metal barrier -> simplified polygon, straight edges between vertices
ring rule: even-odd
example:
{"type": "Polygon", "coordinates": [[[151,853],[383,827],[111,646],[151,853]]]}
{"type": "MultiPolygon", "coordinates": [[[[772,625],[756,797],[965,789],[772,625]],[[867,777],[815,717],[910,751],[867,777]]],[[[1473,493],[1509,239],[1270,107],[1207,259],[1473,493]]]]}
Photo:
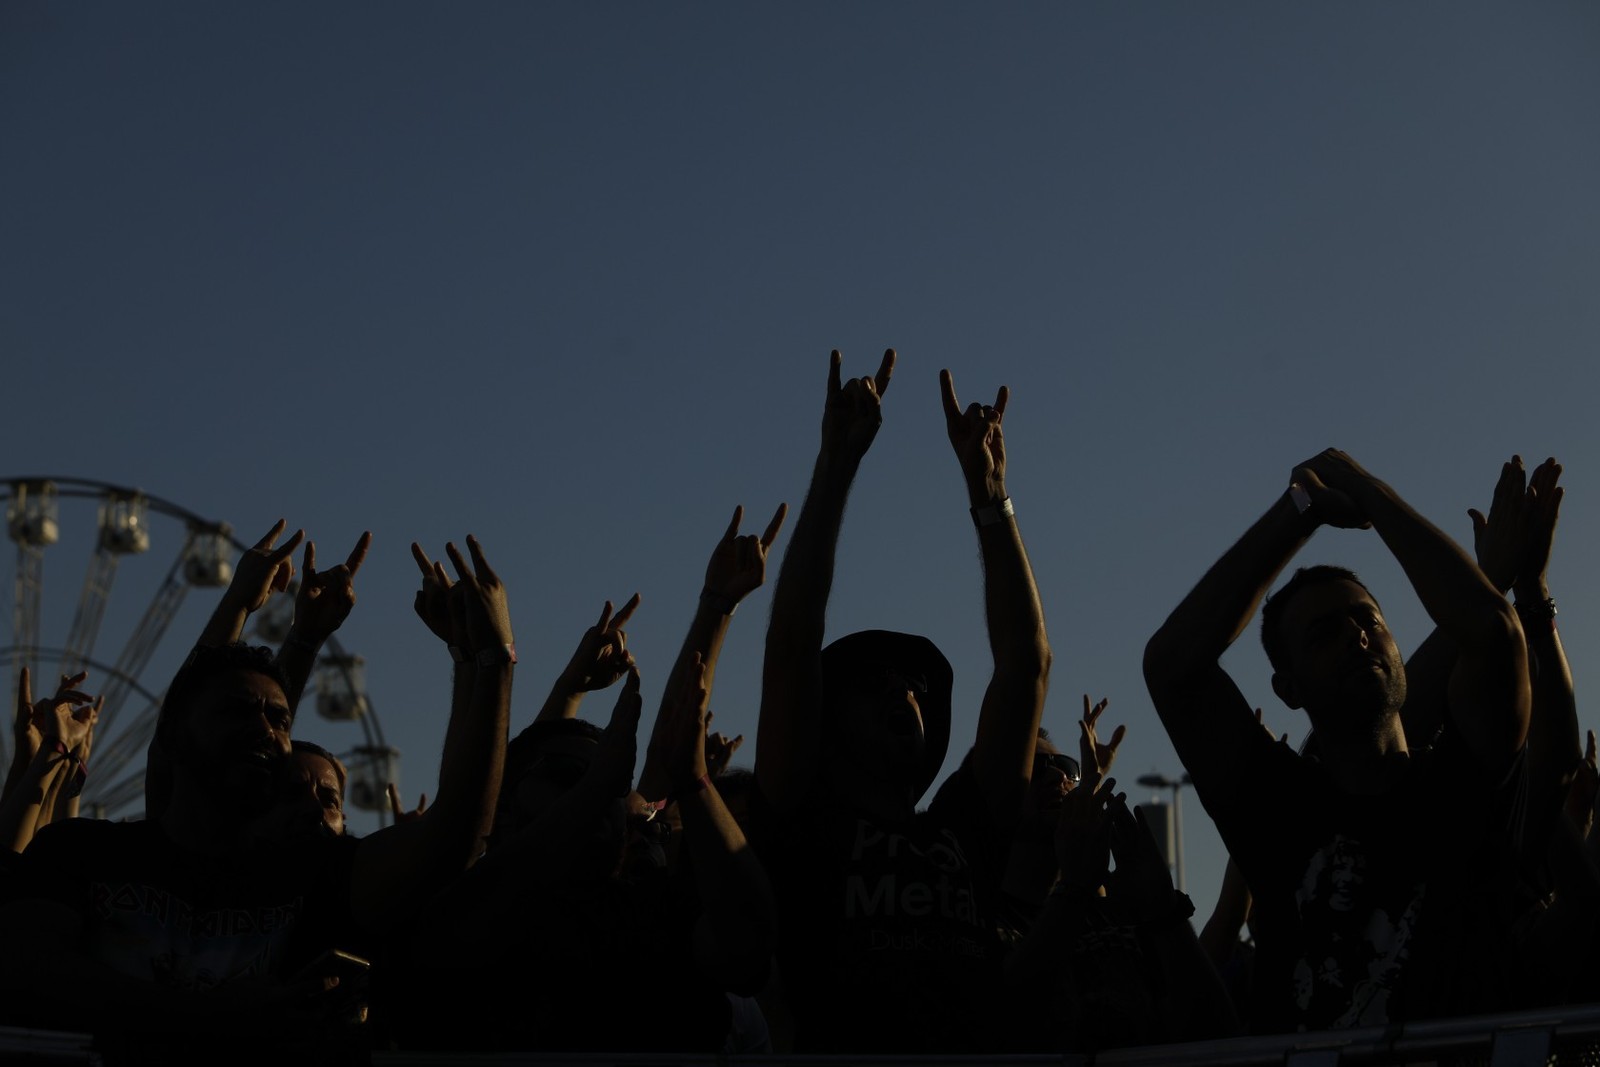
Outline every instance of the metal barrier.
{"type": "MultiPolygon", "coordinates": [[[[981,1056],[815,1056],[781,1055],[728,1057],[712,1055],[511,1053],[486,1054],[382,1052],[372,1054],[373,1067],[430,1067],[449,1064],[493,1067],[535,1063],[541,1067],[692,1067],[909,1067],[914,1064],[1084,1067],[1600,1067],[1600,1005],[1583,1006],[1407,1024],[1395,1027],[1249,1037],[1195,1043],[1125,1048],[1090,1054],[981,1056]]],[[[100,1064],[89,1035],[0,1027],[0,1064],[100,1064]]]]}

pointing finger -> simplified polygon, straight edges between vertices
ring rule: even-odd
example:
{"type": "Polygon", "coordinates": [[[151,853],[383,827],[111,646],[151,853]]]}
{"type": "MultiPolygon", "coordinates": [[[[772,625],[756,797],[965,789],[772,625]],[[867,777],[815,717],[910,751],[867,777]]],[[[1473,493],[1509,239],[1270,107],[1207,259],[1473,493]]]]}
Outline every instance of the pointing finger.
{"type": "Polygon", "coordinates": [[[611,629],[618,630],[625,625],[641,602],[641,595],[637,591],[623,606],[621,610],[617,612],[610,625],[611,629]]]}
{"type": "Polygon", "coordinates": [[[420,569],[425,580],[433,575],[433,565],[418,542],[411,542],[411,552],[413,557],[420,569]]]}
{"type": "Polygon", "coordinates": [[[774,542],[785,520],[787,512],[787,503],[781,503],[760,539],[760,543],[763,550],[770,548],[774,542]]]}
{"type": "Polygon", "coordinates": [[[607,628],[613,609],[612,602],[608,599],[604,603],[599,619],[595,625],[595,629],[602,632],[607,628]]]}
{"type": "Polygon", "coordinates": [[[310,580],[315,574],[315,546],[313,541],[306,541],[303,558],[302,569],[308,585],[310,580]]]}
{"type": "Polygon", "coordinates": [[[1009,399],[1009,387],[1002,385],[999,390],[994,406],[997,416],[997,420],[1002,417],[1009,399]]]}
{"type": "Polygon", "coordinates": [[[284,544],[271,553],[268,561],[275,562],[287,560],[304,539],[304,532],[301,528],[284,544]]]}
{"type": "Polygon", "coordinates": [[[830,366],[828,382],[828,393],[830,397],[839,393],[842,389],[841,374],[842,355],[836,348],[830,352],[830,366]]]}
{"type": "Polygon", "coordinates": [[[739,527],[742,520],[743,512],[742,505],[737,505],[733,513],[732,519],[728,527],[723,536],[723,541],[730,541],[737,536],[739,527]]]}
{"type": "Polygon", "coordinates": [[[884,395],[891,379],[896,359],[896,351],[892,348],[888,348],[885,352],[874,380],[876,391],[880,398],[884,395]]]}
{"type": "Polygon", "coordinates": [[[446,552],[455,570],[459,580],[465,581],[472,576],[471,570],[453,542],[446,542],[446,552]]]}
{"type": "Polygon", "coordinates": [[[357,572],[366,557],[372,538],[370,531],[366,531],[360,538],[347,559],[345,564],[352,576],[357,572]]]}
{"type": "Polygon", "coordinates": [[[477,575],[481,580],[498,581],[498,577],[484,555],[481,544],[475,536],[469,534],[467,538],[467,545],[472,557],[477,575]]]}
{"type": "Polygon", "coordinates": [[[953,376],[947,368],[940,371],[940,381],[942,402],[945,416],[948,422],[960,418],[961,412],[953,384],[953,376]]]}
{"type": "Polygon", "coordinates": [[[286,520],[280,518],[262,539],[253,546],[254,549],[264,550],[271,549],[277,538],[282,534],[286,527],[286,520]]]}

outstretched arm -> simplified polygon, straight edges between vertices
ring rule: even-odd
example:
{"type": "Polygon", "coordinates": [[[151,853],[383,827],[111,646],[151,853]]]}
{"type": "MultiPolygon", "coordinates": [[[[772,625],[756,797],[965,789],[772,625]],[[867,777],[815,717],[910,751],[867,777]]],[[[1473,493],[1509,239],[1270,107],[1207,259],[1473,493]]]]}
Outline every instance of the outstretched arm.
{"type": "Polygon", "coordinates": [[[1183,763],[1205,796],[1235,795],[1246,787],[1239,774],[1239,760],[1259,729],[1251,706],[1219,663],[1220,657],[1245,629],[1274,579],[1320,524],[1360,526],[1365,520],[1349,497],[1321,485],[1295,482],[1208,571],[1147,643],[1143,664],[1145,679],[1157,711],[1183,763]]]}
{"type": "Polygon", "coordinates": [[[836,544],[851,483],[882,422],[881,401],[895,366],[895,351],[886,351],[876,376],[840,382],[841,356],[832,352],[821,444],[807,495],[778,575],[766,642],[755,770],[757,782],[769,802],[783,811],[800,806],[814,785],[820,751],[821,651],[834,568],[836,544]]]}
{"type": "Polygon", "coordinates": [[[1529,775],[1536,788],[1555,788],[1584,758],[1571,671],[1555,621],[1555,608],[1547,580],[1548,565],[1564,489],[1556,484],[1563,470],[1552,456],[1534,470],[1524,501],[1523,550],[1513,588],[1515,603],[1533,663],[1532,716],[1528,727],[1529,775]]]}
{"type": "Polygon", "coordinates": [[[233,578],[203,630],[198,644],[207,647],[219,647],[239,641],[249,616],[262,607],[273,593],[287,589],[294,573],[292,555],[304,537],[304,530],[298,530],[281,546],[273,547],[286,528],[286,520],[280,519],[254,546],[244,552],[234,572],[233,578]]]}
{"type": "Polygon", "coordinates": [[[586,630],[569,662],[557,678],[534,721],[576,718],[584,695],[588,692],[607,688],[621,678],[633,665],[633,657],[627,649],[624,627],[640,603],[640,595],[636,593],[614,614],[611,600],[606,601],[596,624],[586,630]]]}
{"type": "MultiPolygon", "coordinates": [[[[656,722],[668,719],[668,702],[681,692],[691,675],[703,671],[707,691],[713,684],[717,662],[734,612],[743,599],[764,583],[767,557],[787,515],[787,504],[781,504],[761,536],[738,534],[743,515],[743,506],[736,506],[731,522],[715,547],[707,566],[702,591],[688,631],[667,680],[656,722]]],[[[649,749],[639,777],[638,791],[647,801],[658,802],[667,798],[669,782],[649,749]]]]}
{"type": "Polygon", "coordinates": [[[1330,448],[1305,466],[1304,475],[1348,496],[1372,524],[1410,580],[1425,610],[1457,647],[1458,655],[1449,686],[1449,716],[1479,763],[1492,772],[1505,768],[1526,738],[1530,712],[1530,688],[1525,640],[1515,611],[1474,562],[1456,543],[1412,509],[1392,488],[1372,476],[1345,453],[1330,448]]]}
{"type": "Polygon", "coordinates": [[[33,702],[31,695],[30,671],[21,669],[17,702],[17,716],[28,720],[39,739],[28,762],[24,765],[0,806],[0,845],[19,854],[27,848],[38,828],[51,822],[53,804],[49,800],[60,793],[82,766],[79,756],[98,715],[100,701],[76,689],[86,676],[63,677],[55,695],[33,702]]]}
{"type": "Polygon", "coordinates": [[[351,908],[366,928],[382,932],[475,861],[489,829],[500,788],[508,729],[513,667],[516,662],[505,587],[487,561],[477,540],[469,536],[470,567],[453,545],[446,546],[459,580],[449,588],[453,632],[462,658],[457,671],[470,677],[470,694],[464,704],[454,708],[447,728],[436,799],[420,818],[385,828],[361,840],[352,866],[351,908]]]}
{"type": "Polygon", "coordinates": [[[1038,592],[1006,488],[1006,455],[1002,423],[1010,391],[1002,385],[992,406],[973,403],[963,412],[958,403],[950,371],[942,370],[940,382],[947,433],[960,464],[979,541],[985,577],[985,610],[994,668],[980,711],[973,757],[974,776],[997,828],[1008,832],[1019,816],[1031,776],[1038,729],[1047,693],[1051,656],[1038,592]]]}

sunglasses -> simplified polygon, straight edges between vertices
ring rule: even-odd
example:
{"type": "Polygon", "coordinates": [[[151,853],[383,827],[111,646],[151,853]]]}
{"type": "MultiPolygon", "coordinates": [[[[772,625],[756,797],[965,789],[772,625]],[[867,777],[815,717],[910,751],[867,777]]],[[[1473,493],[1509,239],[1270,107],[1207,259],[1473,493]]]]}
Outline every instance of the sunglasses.
{"type": "Polygon", "coordinates": [[[1035,752],[1035,775],[1046,768],[1053,768],[1057,770],[1070,782],[1074,785],[1081,783],[1081,771],[1079,763],[1074,757],[1061,753],[1035,752]]]}

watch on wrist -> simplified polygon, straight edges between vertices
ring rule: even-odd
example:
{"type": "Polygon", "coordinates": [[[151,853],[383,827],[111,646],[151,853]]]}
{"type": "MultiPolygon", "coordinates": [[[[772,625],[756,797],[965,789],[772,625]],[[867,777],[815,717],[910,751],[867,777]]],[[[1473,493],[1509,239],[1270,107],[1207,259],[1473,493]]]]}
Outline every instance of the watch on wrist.
{"type": "Polygon", "coordinates": [[[1014,509],[1011,499],[1007,496],[996,502],[980,507],[971,507],[971,513],[976,526],[980,528],[996,525],[1002,522],[1007,518],[1014,516],[1014,509]]]}
{"type": "Polygon", "coordinates": [[[490,667],[505,664],[514,665],[518,662],[514,645],[510,643],[505,643],[480,650],[476,653],[475,658],[476,665],[480,667],[490,667]]]}

